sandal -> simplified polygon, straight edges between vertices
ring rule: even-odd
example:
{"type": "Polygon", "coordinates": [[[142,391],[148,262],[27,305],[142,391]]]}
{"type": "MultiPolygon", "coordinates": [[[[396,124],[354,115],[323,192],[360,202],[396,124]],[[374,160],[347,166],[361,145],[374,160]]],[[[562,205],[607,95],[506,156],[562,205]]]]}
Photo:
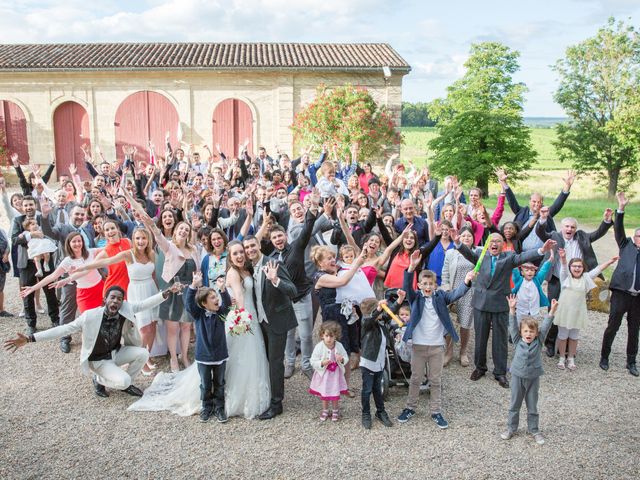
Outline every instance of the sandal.
{"type": "Polygon", "coordinates": [[[322,421],[322,422],[326,421],[329,416],[329,411],[327,410],[322,410],[321,413],[320,417],[320,421],[322,421]]]}
{"type": "Polygon", "coordinates": [[[331,418],[332,422],[336,422],[339,421],[340,417],[341,417],[340,412],[339,410],[334,410],[333,412],[332,410],[332,414],[331,418]]]}

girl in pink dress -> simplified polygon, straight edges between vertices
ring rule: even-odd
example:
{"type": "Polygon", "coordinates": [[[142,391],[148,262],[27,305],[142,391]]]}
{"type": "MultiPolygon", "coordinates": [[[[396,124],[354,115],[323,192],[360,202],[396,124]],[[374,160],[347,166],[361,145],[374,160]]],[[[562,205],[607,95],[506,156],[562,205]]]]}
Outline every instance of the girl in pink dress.
{"type": "Polygon", "coordinates": [[[321,324],[319,335],[322,340],[315,347],[310,361],[314,371],[309,389],[309,393],[318,397],[322,400],[322,411],[319,419],[324,422],[329,416],[329,402],[331,402],[332,412],[331,419],[335,422],[340,419],[339,403],[340,395],[348,395],[348,389],[345,377],[345,364],[348,359],[347,353],[341,343],[335,340],[341,337],[341,327],[337,322],[329,321],[321,324]]]}

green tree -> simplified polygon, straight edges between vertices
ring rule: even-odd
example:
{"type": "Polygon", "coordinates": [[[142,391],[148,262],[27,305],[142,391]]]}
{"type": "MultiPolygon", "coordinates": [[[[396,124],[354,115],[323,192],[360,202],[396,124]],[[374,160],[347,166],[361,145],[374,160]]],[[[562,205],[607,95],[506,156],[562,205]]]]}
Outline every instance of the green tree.
{"type": "Polygon", "coordinates": [[[297,114],[291,127],[296,144],[304,146],[308,145],[337,144],[339,154],[346,158],[350,157],[350,148],[353,143],[358,143],[361,160],[379,157],[386,146],[401,144],[402,138],[386,108],[377,104],[371,95],[365,88],[348,85],[329,90],[323,85],[319,85],[315,99],[297,114]]]}
{"type": "Polygon", "coordinates": [[[435,154],[430,168],[440,175],[455,174],[462,181],[473,181],[487,195],[489,179],[496,167],[508,167],[511,177],[520,178],[538,155],[532,147],[529,128],[525,126],[523,119],[523,104],[527,86],[513,81],[513,74],[519,70],[518,59],[519,53],[497,42],[486,42],[472,45],[469,59],[465,62],[466,72],[463,77],[448,87],[446,98],[434,100],[429,106],[430,115],[437,123],[439,135],[428,143],[435,154]]]}
{"type": "Polygon", "coordinates": [[[402,102],[401,119],[401,125],[404,127],[431,127],[435,125],[435,122],[429,117],[428,104],[421,102],[414,103],[406,102],[402,102]]]}
{"type": "Polygon", "coordinates": [[[556,142],[561,160],[571,161],[578,172],[594,172],[600,183],[607,188],[608,197],[612,199],[618,189],[627,187],[634,179],[638,171],[640,140],[640,37],[634,27],[610,18],[606,26],[600,29],[595,36],[567,49],[565,58],[559,60],[553,68],[560,76],[560,83],[554,97],[564,110],[571,121],[557,126],[558,138],[556,142]]]}

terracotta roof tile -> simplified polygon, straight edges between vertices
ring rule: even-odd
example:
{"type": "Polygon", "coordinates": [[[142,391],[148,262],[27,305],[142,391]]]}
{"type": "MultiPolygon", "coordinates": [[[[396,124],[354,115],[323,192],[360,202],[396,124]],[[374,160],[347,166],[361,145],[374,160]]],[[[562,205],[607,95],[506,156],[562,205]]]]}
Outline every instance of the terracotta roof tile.
{"type": "Polygon", "coordinates": [[[0,44],[0,70],[23,70],[152,69],[284,69],[315,68],[333,70],[364,70],[377,69],[385,66],[407,73],[411,68],[402,57],[387,44],[312,44],[290,43],[91,43],[87,44],[0,44]]]}

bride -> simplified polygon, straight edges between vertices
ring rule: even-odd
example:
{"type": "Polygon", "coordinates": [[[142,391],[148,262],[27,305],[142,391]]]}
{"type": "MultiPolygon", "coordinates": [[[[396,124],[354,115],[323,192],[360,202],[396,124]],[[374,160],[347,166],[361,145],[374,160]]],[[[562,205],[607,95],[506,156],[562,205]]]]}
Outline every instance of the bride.
{"type": "MultiPolygon", "coordinates": [[[[228,417],[239,416],[254,418],[267,409],[270,404],[269,368],[262,333],[258,322],[253,291],[253,277],[246,260],[242,242],[234,241],[228,244],[228,262],[226,282],[230,294],[235,300],[236,309],[243,308],[252,315],[251,332],[238,336],[227,334],[226,338],[229,355],[226,366],[225,379],[225,410],[228,417]]],[[[157,375],[150,387],[146,389],[142,398],[130,406],[128,410],[143,411],[156,411],[167,410],[182,416],[197,414],[201,410],[200,391],[200,379],[196,363],[176,374],[170,373],[161,373],[157,375]]]]}

